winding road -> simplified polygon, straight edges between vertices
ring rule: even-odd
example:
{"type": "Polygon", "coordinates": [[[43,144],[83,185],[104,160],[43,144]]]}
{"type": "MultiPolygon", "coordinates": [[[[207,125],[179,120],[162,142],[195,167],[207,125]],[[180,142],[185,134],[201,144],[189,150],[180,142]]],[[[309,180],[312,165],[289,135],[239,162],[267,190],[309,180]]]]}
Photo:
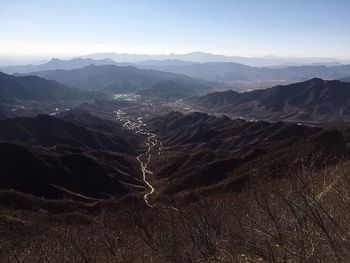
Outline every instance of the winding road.
{"type": "MultiPolygon", "coordinates": [[[[150,204],[148,199],[150,195],[152,195],[155,191],[154,187],[150,183],[147,179],[147,175],[152,175],[153,173],[152,171],[148,170],[148,166],[151,160],[152,156],[152,149],[160,142],[156,138],[156,134],[147,131],[146,127],[145,129],[146,124],[144,124],[141,116],[136,120],[131,117],[127,116],[125,112],[120,110],[115,111],[117,121],[121,122],[124,128],[131,130],[138,134],[141,134],[147,136],[146,144],[148,147],[147,151],[137,156],[137,159],[140,164],[140,169],[142,173],[142,179],[145,184],[149,188],[149,192],[144,194],[143,198],[147,206],[154,207],[154,205],[150,204]]],[[[159,153],[159,148],[158,151],[159,153]]]]}

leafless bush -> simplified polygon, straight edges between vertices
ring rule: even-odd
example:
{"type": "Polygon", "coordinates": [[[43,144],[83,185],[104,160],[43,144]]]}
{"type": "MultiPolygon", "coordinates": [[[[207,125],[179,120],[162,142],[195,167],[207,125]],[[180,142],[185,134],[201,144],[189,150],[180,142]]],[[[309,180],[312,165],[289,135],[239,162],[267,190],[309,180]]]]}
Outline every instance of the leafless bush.
{"type": "Polygon", "coordinates": [[[269,262],[336,262],[349,260],[347,252],[349,248],[348,236],[350,225],[348,214],[348,188],[342,187],[341,180],[344,176],[344,172],[340,168],[340,163],[320,169],[315,166],[316,161],[307,166],[302,166],[292,178],[286,178],[278,179],[265,176],[260,183],[255,183],[252,193],[252,201],[247,207],[241,227],[244,236],[242,240],[245,244],[248,251],[263,258],[269,262]]]}
{"type": "Polygon", "coordinates": [[[317,154],[311,160],[302,155],[295,163],[294,173],[287,176],[278,177],[269,173],[270,165],[261,173],[256,170],[257,175],[241,193],[230,193],[197,198],[194,202],[177,210],[166,206],[147,207],[143,204],[134,204],[119,210],[100,213],[90,224],[66,224],[54,223],[44,226],[38,225],[9,228],[8,235],[0,238],[0,262],[190,262],[347,262],[350,258],[350,179],[347,170],[349,163],[333,159],[322,162],[318,160],[326,156],[317,154]]]}

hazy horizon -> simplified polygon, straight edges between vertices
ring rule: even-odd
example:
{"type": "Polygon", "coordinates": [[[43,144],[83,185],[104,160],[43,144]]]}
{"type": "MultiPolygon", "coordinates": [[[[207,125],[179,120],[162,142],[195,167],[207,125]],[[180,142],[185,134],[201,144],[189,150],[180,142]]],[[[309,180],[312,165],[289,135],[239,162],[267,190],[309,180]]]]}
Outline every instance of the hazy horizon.
{"type": "Polygon", "coordinates": [[[255,57],[271,56],[300,58],[311,57],[350,59],[350,39],[348,11],[350,3],[344,0],[326,1],[312,1],[308,0],[284,1],[271,0],[261,1],[220,1],[220,5],[208,0],[172,1],[149,0],[133,1],[84,1],[80,0],[74,1],[63,0],[58,2],[14,0],[0,2],[0,25],[2,29],[2,40],[0,44],[0,59],[40,60],[52,57],[69,58],[94,53],[110,52],[140,54],[181,54],[199,51],[230,56],[255,57]]]}
{"type": "MultiPolygon", "coordinates": [[[[37,55],[39,56],[8,56],[4,56],[0,55],[0,66],[13,65],[35,64],[39,64],[46,63],[54,59],[57,59],[65,61],[69,61],[74,59],[87,58],[91,58],[97,55],[110,54],[116,55],[139,56],[150,56],[149,59],[152,60],[163,60],[167,59],[172,60],[177,60],[177,58],[161,58],[168,56],[184,56],[192,54],[200,53],[208,55],[217,56],[224,56],[228,58],[233,57],[248,59],[263,59],[281,61],[285,60],[285,63],[291,65],[299,60],[311,60],[307,64],[327,62],[342,62],[348,64],[350,59],[350,57],[341,58],[337,57],[331,57],[323,56],[325,57],[311,56],[307,57],[299,56],[278,56],[274,55],[254,56],[242,56],[238,54],[233,55],[227,54],[222,54],[200,51],[193,51],[186,53],[154,53],[156,54],[148,53],[117,52],[113,51],[107,51],[103,52],[98,52],[85,54],[73,55],[63,55],[55,54],[43,56],[37,55]]],[[[125,60],[116,60],[107,56],[98,59],[111,59],[117,62],[141,62],[147,60],[147,58],[138,60],[137,59],[131,60],[123,59],[125,60]]],[[[209,60],[203,62],[221,62],[216,60],[209,60]]],[[[190,61],[192,60],[178,59],[185,61],[190,61]]],[[[278,63],[275,65],[279,65],[278,63]]]]}

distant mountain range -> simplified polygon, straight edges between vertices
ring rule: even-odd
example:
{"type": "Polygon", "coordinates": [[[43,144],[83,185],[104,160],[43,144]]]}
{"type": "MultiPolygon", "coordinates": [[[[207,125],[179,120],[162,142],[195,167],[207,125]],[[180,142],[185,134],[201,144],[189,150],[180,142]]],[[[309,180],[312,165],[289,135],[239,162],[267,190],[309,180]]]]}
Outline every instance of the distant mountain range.
{"type": "Polygon", "coordinates": [[[179,74],[184,74],[191,77],[198,78],[210,81],[228,82],[237,81],[242,81],[246,82],[253,81],[270,81],[272,80],[282,82],[284,81],[289,82],[294,82],[306,80],[312,78],[334,79],[338,79],[350,76],[350,65],[332,66],[327,67],[325,66],[298,66],[279,68],[265,68],[253,67],[231,62],[210,62],[205,63],[174,66],[154,65],[155,66],[148,65],[147,68],[179,74]]]}
{"type": "Polygon", "coordinates": [[[264,90],[259,90],[243,93],[238,93],[233,91],[219,92],[205,95],[205,96],[195,98],[191,101],[203,108],[235,116],[239,116],[260,119],[270,120],[274,121],[279,120],[300,121],[307,122],[337,120],[343,119],[350,122],[350,83],[343,82],[335,80],[329,81],[315,78],[307,81],[284,86],[278,86],[264,90]]]}
{"type": "Polygon", "coordinates": [[[17,103],[20,101],[27,101],[48,102],[52,101],[84,99],[91,98],[95,98],[96,94],[75,89],[70,88],[63,85],[54,81],[41,78],[37,76],[24,76],[18,77],[11,75],[5,74],[0,72],[0,103],[9,103],[7,104],[17,103]]]}
{"type": "MultiPolygon", "coordinates": [[[[146,60],[130,63],[128,62],[118,63],[109,58],[105,59],[77,58],[70,60],[65,60],[53,59],[46,63],[38,65],[12,66],[0,68],[5,73],[15,73],[25,74],[32,73],[47,78],[55,79],[66,85],[70,85],[65,78],[63,82],[50,75],[64,74],[56,72],[52,74],[45,71],[52,70],[69,70],[78,69],[92,65],[99,66],[105,65],[124,66],[132,66],[141,69],[150,69],[165,72],[185,75],[189,77],[210,81],[218,82],[222,82],[234,89],[244,91],[249,89],[264,88],[279,84],[288,84],[313,78],[332,79],[341,79],[350,76],[350,65],[332,64],[326,64],[329,66],[317,65],[278,67],[273,68],[269,67],[254,67],[232,62],[209,62],[201,63],[176,59],[154,60],[146,60]]],[[[135,82],[124,79],[120,81],[123,86],[127,82],[135,82]]],[[[73,84],[77,86],[78,77],[77,77],[73,84]]],[[[170,80],[162,78],[161,82],[170,80]]],[[[127,83],[128,86],[136,83],[127,83]]],[[[83,72],[77,71],[82,76],[83,72]]],[[[115,83],[109,83],[113,86],[115,83]]]]}
{"type": "Polygon", "coordinates": [[[17,65],[0,67],[0,71],[10,74],[17,73],[26,73],[38,71],[42,71],[59,69],[63,69],[67,70],[81,68],[90,65],[117,65],[129,65],[129,63],[118,63],[110,59],[95,60],[88,58],[76,58],[69,60],[62,60],[57,58],[53,58],[48,62],[36,65],[28,64],[30,65],[17,65]]]}
{"type": "Polygon", "coordinates": [[[239,63],[252,66],[264,67],[268,66],[307,65],[315,64],[318,65],[329,65],[350,64],[350,60],[343,60],[332,58],[295,58],[291,57],[287,58],[274,56],[256,57],[229,56],[212,54],[203,52],[193,52],[185,54],[168,54],[160,55],[138,54],[131,54],[123,53],[125,54],[111,53],[100,53],[90,54],[82,57],[86,58],[99,59],[104,59],[109,58],[119,62],[125,62],[134,63],[138,64],[138,62],[146,60],[178,60],[195,62],[199,63],[214,62],[230,62],[239,63]]]}
{"type": "MultiPolygon", "coordinates": [[[[178,94],[182,96],[190,96],[203,91],[209,89],[210,83],[202,80],[196,79],[183,75],[176,74],[147,69],[141,69],[131,66],[123,66],[107,65],[99,66],[91,65],[83,68],[70,70],[54,70],[29,73],[32,75],[36,75],[47,79],[54,80],[68,86],[79,88],[83,90],[95,90],[114,93],[119,93],[143,91],[149,89],[153,91],[157,90],[163,86],[159,83],[165,83],[168,88],[170,84],[173,89],[180,87],[178,94]]],[[[151,95],[157,96],[157,93],[147,93],[151,95]]]]}

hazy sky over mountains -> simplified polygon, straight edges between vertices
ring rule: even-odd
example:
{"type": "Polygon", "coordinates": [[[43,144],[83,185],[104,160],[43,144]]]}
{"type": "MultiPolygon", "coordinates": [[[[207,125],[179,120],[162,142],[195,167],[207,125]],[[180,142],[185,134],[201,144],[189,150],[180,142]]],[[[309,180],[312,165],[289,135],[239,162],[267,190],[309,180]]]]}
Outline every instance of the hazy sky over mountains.
{"type": "Polygon", "coordinates": [[[71,56],[97,52],[156,53],[184,53],[198,50],[229,55],[258,56],[270,55],[303,57],[308,56],[350,58],[350,0],[222,0],[218,1],[208,0],[73,0],[48,1],[44,0],[0,0],[0,26],[1,30],[0,57],[23,56],[39,57],[60,56],[71,56]]]}

